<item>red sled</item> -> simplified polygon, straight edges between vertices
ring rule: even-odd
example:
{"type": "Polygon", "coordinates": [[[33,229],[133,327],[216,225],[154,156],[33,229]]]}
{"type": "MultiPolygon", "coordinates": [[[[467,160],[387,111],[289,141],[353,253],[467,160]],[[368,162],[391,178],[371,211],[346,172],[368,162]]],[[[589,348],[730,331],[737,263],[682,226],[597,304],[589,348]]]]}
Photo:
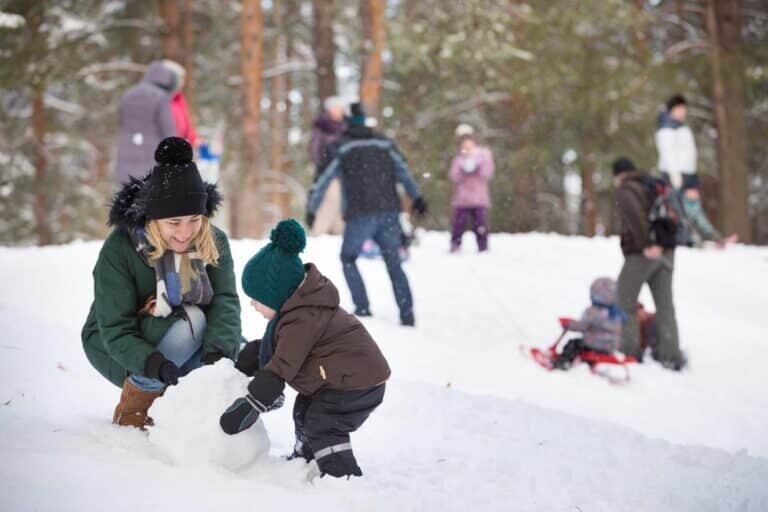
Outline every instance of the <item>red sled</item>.
{"type": "MultiPolygon", "coordinates": [[[[608,354],[600,352],[586,350],[579,353],[572,364],[580,361],[588,364],[591,372],[596,375],[604,378],[613,384],[622,384],[630,381],[630,376],[628,365],[638,362],[634,357],[624,355],[618,352],[608,354]]],[[[560,322],[563,327],[563,331],[553,344],[546,348],[530,347],[521,344],[520,349],[523,354],[530,357],[538,364],[549,371],[555,370],[554,362],[559,355],[557,347],[568,332],[567,319],[561,317],[560,322]]]]}

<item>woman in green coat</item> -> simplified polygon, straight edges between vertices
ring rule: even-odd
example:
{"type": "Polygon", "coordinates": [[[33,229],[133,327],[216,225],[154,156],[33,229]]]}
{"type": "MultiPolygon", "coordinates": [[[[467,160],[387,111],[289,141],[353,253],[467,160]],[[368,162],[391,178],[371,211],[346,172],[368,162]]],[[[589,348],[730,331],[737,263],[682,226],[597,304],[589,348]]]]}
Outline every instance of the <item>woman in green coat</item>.
{"type": "Polygon", "coordinates": [[[236,360],[241,342],[240,307],[236,289],[232,259],[226,235],[209,222],[221,200],[215,185],[203,183],[195,164],[191,144],[177,136],[162,140],[155,152],[156,167],[142,180],[131,178],[115,196],[108,222],[115,228],[104,243],[93,272],[95,297],[82,334],[83,347],[90,362],[103,376],[123,389],[112,423],[143,428],[154,424],[147,411],[154,401],[169,385],[176,385],[180,377],[205,364],[211,364],[223,357],[236,360]]]}

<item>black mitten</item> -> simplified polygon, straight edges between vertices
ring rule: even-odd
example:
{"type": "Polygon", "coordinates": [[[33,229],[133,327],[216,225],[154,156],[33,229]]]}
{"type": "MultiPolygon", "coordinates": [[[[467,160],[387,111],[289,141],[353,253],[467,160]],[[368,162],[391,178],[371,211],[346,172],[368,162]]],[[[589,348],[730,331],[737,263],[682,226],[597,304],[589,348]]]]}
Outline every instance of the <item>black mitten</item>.
{"type": "Polygon", "coordinates": [[[208,352],[203,355],[202,361],[204,365],[210,365],[214,364],[225,356],[223,353],[216,351],[213,352],[208,352]]]}
{"type": "Polygon", "coordinates": [[[428,205],[422,196],[420,196],[413,200],[412,208],[414,212],[420,216],[424,216],[428,210],[428,205]]]}
{"type": "Polygon", "coordinates": [[[255,340],[247,343],[240,352],[234,367],[247,376],[251,377],[255,374],[259,366],[259,355],[261,343],[261,340],[255,340]]]}
{"type": "Polygon", "coordinates": [[[179,369],[173,362],[169,361],[165,361],[160,367],[159,372],[159,379],[164,383],[168,385],[177,385],[179,376],[179,369]]]}
{"type": "Polygon", "coordinates": [[[352,476],[363,476],[362,472],[357,463],[352,451],[350,450],[343,450],[345,451],[335,452],[316,460],[322,477],[327,474],[335,477],[352,476]]]}
{"type": "Polygon", "coordinates": [[[269,404],[271,410],[282,406],[282,401],[277,405],[278,400],[282,394],[285,386],[285,382],[275,374],[269,371],[264,370],[260,370],[255,372],[254,376],[248,386],[248,391],[255,399],[264,404],[269,404]]]}
{"type": "Polygon", "coordinates": [[[150,378],[157,379],[168,385],[177,385],[179,376],[179,368],[172,362],[166,359],[164,355],[159,351],[155,351],[149,355],[145,362],[144,374],[150,378]]]}
{"type": "Polygon", "coordinates": [[[284,388],[284,382],[273,373],[266,371],[257,371],[255,377],[249,385],[249,391],[246,395],[235,400],[220,418],[220,426],[224,432],[231,435],[236,434],[251,427],[257,420],[260,414],[282,407],[284,400],[284,396],[282,392],[284,388]]]}
{"type": "Polygon", "coordinates": [[[220,418],[220,425],[223,431],[230,435],[236,434],[251,427],[257,420],[260,413],[267,410],[266,406],[257,401],[248,393],[245,397],[241,397],[235,400],[231,406],[224,412],[220,418]]]}

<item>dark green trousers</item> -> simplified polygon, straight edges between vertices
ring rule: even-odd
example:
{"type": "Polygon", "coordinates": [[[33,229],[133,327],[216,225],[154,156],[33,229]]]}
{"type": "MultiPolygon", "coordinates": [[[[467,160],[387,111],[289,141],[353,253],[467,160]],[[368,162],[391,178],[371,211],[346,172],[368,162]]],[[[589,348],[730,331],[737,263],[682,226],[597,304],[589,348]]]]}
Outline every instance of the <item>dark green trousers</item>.
{"type": "Polygon", "coordinates": [[[679,344],[678,332],[672,290],[672,283],[674,260],[674,250],[664,250],[663,260],[650,260],[639,254],[627,255],[618,279],[617,288],[618,304],[627,314],[628,320],[623,329],[621,351],[627,355],[638,357],[642,356],[639,335],[639,328],[636,315],[637,302],[642,285],[647,283],[650,288],[656,308],[656,319],[659,336],[659,357],[661,361],[676,363],[682,360],[679,344]]]}

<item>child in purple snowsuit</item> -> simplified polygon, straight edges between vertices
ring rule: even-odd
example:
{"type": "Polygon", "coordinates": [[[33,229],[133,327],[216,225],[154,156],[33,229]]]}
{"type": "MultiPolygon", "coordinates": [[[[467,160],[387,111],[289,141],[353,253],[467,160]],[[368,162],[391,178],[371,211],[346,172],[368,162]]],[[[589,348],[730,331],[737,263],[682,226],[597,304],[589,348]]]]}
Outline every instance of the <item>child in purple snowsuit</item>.
{"type": "Polygon", "coordinates": [[[617,350],[621,340],[623,325],[626,321],[626,314],[616,305],[616,283],[612,278],[603,277],[595,280],[590,287],[591,305],[583,312],[581,320],[565,319],[561,320],[563,327],[569,330],[583,333],[583,337],[569,340],[560,355],[553,363],[556,368],[565,370],[569,368],[574,360],[581,352],[592,351],[610,354],[617,350]]]}
{"type": "Polygon", "coordinates": [[[492,155],[489,148],[477,145],[472,127],[466,124],[462,124],[457,127],[456,132],[459,148],[459,152],[452,161],[449,173],[450,179],[454,183],[451,243],[451,252],[457,251],[460,247],[467,218],[471,217],[479,251],[484,251],[488,249],[488,234],[487,211],[490,206],[490,197],[488,183],[494,173],[495,169],[492,155]]]}

